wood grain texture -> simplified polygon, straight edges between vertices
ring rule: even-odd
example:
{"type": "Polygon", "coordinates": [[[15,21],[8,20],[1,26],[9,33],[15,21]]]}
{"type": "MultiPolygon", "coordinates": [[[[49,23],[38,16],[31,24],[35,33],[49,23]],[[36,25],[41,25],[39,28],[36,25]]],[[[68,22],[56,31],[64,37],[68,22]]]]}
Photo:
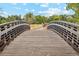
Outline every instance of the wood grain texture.
{"type": "Polygon", "coordinates": [[[9,56],[75,56],[79,54],[69,45],[67,45],[69,44],[65,42],[63,38],[62,38],[58,35],[52,31],[47,30],[42,28],[34,30],[32,30],[23,32],[23,33],[16,38],[15,39],[14,41],[10,43],[10,45],[6,47],[2,53],[0,53],[0,55],[1,55],[4,56],[2,55],[9,56]]]}

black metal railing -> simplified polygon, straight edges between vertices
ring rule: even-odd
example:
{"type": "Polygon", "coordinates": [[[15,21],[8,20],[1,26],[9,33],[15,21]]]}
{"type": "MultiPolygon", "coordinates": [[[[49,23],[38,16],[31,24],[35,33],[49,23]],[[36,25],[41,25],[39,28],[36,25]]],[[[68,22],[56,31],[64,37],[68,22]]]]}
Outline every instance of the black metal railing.
{"type": "Polygon", "coordinates": [[[63,21],[59,21],[57,22],[53,22],[53,23],[61,25],[69,28],[69,29],[73,29],[75,31],[79,30],[79,25],[78,25],[74,23],[67,22],[63,21]]]}
{"type": "Polygon", "coordinates": [[[26,30],[29,30],[30,28],[31,27],[27,24],[26,23],[24,20],[16,20],[18,21],[13,21],[8,23],[2,24],[0,26],[0,51],[2,51],[6,45],[8,45],[13,39],[14,41],[14,38],[18,36],[20,34],[26,30]]]}
{"type": "Polygon", "coordinates": [[[65,22],[61,21],[57,22],[53,22],[53,23],[48,25],[47,29],[50,29],[54,31],[60,35],[62,37],[63,37],[66,42],[68,42],[68,44],[70,44],[75,50],[79,52],[79,32],[78,27],[79,25],[76,24],[76,25],[72,23],[65,22]]]}

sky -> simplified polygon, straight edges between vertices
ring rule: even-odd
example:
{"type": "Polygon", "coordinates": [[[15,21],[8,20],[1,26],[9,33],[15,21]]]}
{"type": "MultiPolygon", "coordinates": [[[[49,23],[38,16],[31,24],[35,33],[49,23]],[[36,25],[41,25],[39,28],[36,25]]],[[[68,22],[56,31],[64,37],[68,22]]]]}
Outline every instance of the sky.
{"type": "MultiPolygon", "coordinates": [[[[22,15],[22,16],[29,12],[31,12],[35,15],[42,15],[47,16],[56,15],[65,14],[70,15],[74,14],[74,11],[70,10],[66,10],[66,8],[67,4],[65,3],[0,3],[0,8],[3,12],[2,16],[3,14],[3,16],[14,15],[22,15]]],[[[0,12],[1,12],[1,11],[0,10],[0,12]]]]}

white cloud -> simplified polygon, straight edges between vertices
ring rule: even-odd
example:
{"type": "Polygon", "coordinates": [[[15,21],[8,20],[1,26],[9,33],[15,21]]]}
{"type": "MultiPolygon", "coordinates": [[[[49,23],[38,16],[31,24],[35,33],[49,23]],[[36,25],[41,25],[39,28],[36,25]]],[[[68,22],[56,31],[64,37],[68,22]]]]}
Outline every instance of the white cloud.
{"type": "Polygon", "coordinates": [[[35,10],[34,9],[30,10],[34,12],[35,10]]]}
{"type": "Polygon", "coordinates": [[[56,8],[49,8],[47,12],[48,12],[49,16],[54,15],[54,14],[58,15],[62,13],[60,9],[56,8]]]}
{"type": "Polygon", "coordinates": [[[9,14],[5,11],[2,13],[7,14],[9,14]]]}
{"type": "Polygon", "coordinates": [[[22,8],[18,7],[14,7],[15,9],[20,10],[22,8]]]}
{"type": "Polygon", "coordinates": [[[45,4],[40,4],[41,7],[48,7],[48,3],[43,3],[45,4]]]}
{"type": "Polygon", "coordinates": [[[7,17],[8,15],[9,14],[5,11],[1,12],[3,13],[0,13],[1,16],[7,17]]]}
{"type": "Polygon", "coordinates": [[[39,14],[44,13],[42,11],[38,11],[39,14]]]}
{"type": "Polygon", "coordinates": [[[66,7],[63,8],[66,10],[66,7]]]}
{"type": "Polygon", "coordinates": [[[36,10],[32,9],[24,9],[27,11],[34,12],[36,10]]]}
{"type": "Polygon", "coordinates": [[[28,11],[30,10],[26,9],[24,10],[28,11]]]}
{"type": "Polygon", "coordinates": [[[62,10],[58,8],[49,8],[48,10],[42,11],[37,12],[40,14],[46,14],[48,16],[55,15],[68,14],[73,14],[69,12],[71,11],[66,10],[62,10]]]}

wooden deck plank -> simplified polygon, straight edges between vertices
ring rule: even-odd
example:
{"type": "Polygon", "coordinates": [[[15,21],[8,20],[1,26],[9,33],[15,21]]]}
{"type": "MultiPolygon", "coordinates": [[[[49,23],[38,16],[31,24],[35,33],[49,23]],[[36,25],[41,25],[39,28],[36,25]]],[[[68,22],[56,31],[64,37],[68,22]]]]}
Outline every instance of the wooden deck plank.
{"type": "Polygon", "coordinates": [[[65,42],[63,38],[62,38],[58,35],[52,31],[46,30],[42,28],[34,30],[26,31],[20,35],[16,38],[15,39],[14,41],[10,43],[10,45],[6,47],[2,53],[0,55],[4,55],[8,56],[6,55],[11,56],[57,56],[55,55],[61,56],[59,55],[66,56],[64,55],[69,56],[75,56],[79,54],[69,45],[65,42]]]}

